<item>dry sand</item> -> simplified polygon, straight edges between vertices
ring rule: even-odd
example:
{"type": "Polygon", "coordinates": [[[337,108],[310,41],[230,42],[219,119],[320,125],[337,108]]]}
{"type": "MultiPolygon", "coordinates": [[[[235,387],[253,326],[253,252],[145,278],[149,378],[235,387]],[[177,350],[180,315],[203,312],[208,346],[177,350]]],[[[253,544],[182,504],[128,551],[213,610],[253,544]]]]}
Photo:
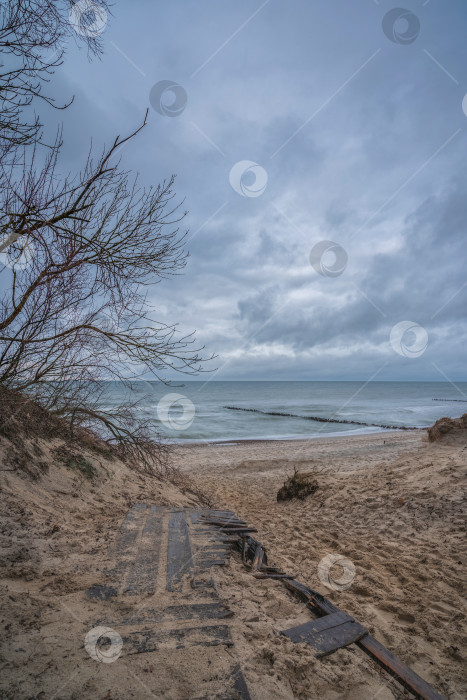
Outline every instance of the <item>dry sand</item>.
{"type": "MultiPolygon", "coordinates": [[[[450,435],[430,445],[421,431],[294,442],[251,442],[234,445],[178,447],[174,458],[214,500],[216,507],[229,507],[259,530],[257,537],[269,548],[269,559],[352,614],[378,638],[449,699],[465,697],[466,685],[462,675],[463,624],[462,571],[461,556],[466,534],[461,510],[467,451],[465,435],[450,435]],[[329,590],[316,574],[319,561],[330,552],[345,556],[355,564],[356,576],[347,591],[329,590]],[[316,470],[320,489],[305,501],[276,502],[276,492],[295,465],[305,471],[316,470]]],[[[86,601],[83,590],[105,578],[105,569],[114,565],[110,551],[123,516],[135,502],[196,507],[196,499],[171,485],[137,474],[124,465],[88,454],[99,475],[93,482],[55,462],[48,443],[38,439],[34,448],[41,450],[40,464],[49,466],[40,478],[32,479],[3,458],[0,476],[2,492],[2,555],[0,623],[2,627],[0,698],[125,700],[129,698],[198,698],[197,684],[208,663],[212,670],[222,663],[215,647],[175,657],[157,651],[123,658],[112,664],[99,664],[87,655],[83,647],[85,633],[109,612],[102,601],[86,601]]],[[[254,700],[276,698],[381,700],[405,696],[357,647],[341,650],[324,660],[315,660],[309,648],[289,642],[278,632],[311,616],[287,591],[280,581],[255,581],[235,554],[230,565],[214,574],[219,595],[235,613],[232,621],[236,653],[240,658],[254,700]]],[[[126,613],[147,602],[139,597],[126,602],[126,613]]]]}
{"type": "MultiPolygon", "coordinates": [[[[463,596],[465,540],[464,497],[467,451],[465,430],[430,445],[424,431],[302,441],[248,442],[235,445],[209,445],[178,449],[178,464],[196,475],[197,481],[213,494],[216,504],[231,509],[259,531],[255,537],[268,547],[270,562],[322,593],[365,625],[378,639],[448,698],[464,698],[467,688],[462,673],[462,654],[465,649],[465,600],[463,596]],[[326,587],[318,576],[318,562],[328,554],[337,554],[352,560],[357,573],[349,588],[340,592],[326,587]],[[276,502],[276,493],[294,467],[302,471],[316,471],[320,489],[304,501],[276,502]]],[[[323,661],[316,661],[307,650],[269,633],[309,619],[307,612],[297,617],[296,607],[280,581],[251,581],[244,572],[239,583],[237,570],[224,573],[223,589],[227,600],[235,591],[238,617],[249,627],[248,632],[239,632],[248,676],[259,684],[266,673],[276,680],[275,697],[370,699],[400,697],[395,687],[384,679],[359,649],[342,650],[323,661]],[[277,678],[288,680],[290,695],[284,694],[286,685],[277,678]]],[[[339,579],[343,571],[335,566],[334,578],[339,579]]]]}

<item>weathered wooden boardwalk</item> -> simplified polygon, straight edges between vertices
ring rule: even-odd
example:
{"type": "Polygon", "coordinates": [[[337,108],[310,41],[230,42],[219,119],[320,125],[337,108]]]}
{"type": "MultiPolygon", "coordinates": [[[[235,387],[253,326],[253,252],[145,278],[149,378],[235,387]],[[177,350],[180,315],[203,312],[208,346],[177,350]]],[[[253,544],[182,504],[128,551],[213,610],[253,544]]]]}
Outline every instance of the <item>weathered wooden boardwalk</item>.
{"type": "Polygon", "coordinates": [[[88,598],[109,602],[109,615],[96,622],[117,630],[123,640],[122,657],[157,651],[161,662],[164,651],[170,653],[171,669],[183,668],[184,652],[188,649],[193,656],[202,647],[217,647],[215,668],[206,668],[195,694],[180,694],[180,700],[249,700],[250,694],[235,649],[230,623],[234,613],[220,601],[212,575],[213,567],[223,566],[228,562],[233,549],[239,550],[243,562],[257,579],[277,579],[306,604],[310,614],[309,622],[282,631],[292,642],[309,644],[317,657],[325,656],[351,644],[356,644],[415,697],[425,700],[445,700],[431,686],[370,635],[365,627],[321,595],[268,563],[267,551],[251,534],[257,532],[229,511],[177,508],[140,504],[134,506],[123,521],[112,551],[115,566],[107,571],[107,580],[86,590],[88,598]],[[128,612],[116,614],[120,608],[128,612]]]}
{"type": "MultiPolygon", "coordinates": [[[[180,668],[184,666],[183,650],[217,646],[220,662],[210,675],[207,670],[195,698],[217,698],[221,700],[248,700],[250,696],[239,662],[235,658],[234,644],[229,623],[233,613],[219,599],[212,577],[212,567],[224,565],[229,560],[232,543],[232,533],[225,534],[216,527],[201,523],[203,514],[217,512],[137,504],[129,511],[120,528],[112,553],[117,566],[107,571],[107,580],[101,585],[94,585],[86,591],[88,598],[109,602],[109,615],[96,623],[114,628],[123,639],[122,656],[155,652],[170,651],[173,665],[177,666],[176,654],[180,654],[180,668]],[[132,604],[128,615],[116,615],[115,610],[119,601],[132,604]],[[230,649],[225,655],[222,663],[222,649],[230,649]]],[[[230,526],[235,527],[236,520],[232,513],[230,526]]]]}
{"type": "MultiPolygon", "coordinates": [[[[318,658],[329,654],[354,643],[373,659],[381,667],[415,697],[421,700],[446,700],[434,688],[369,634],[368,630],[316,591],[298,582],[294,578],[275,568],[267,565],[267,556],[265,548],[257,541],[246,533],[238,540],[237,547],[241,552],[243,561],[257,578],[266,578],[281,579],[286,587],[304,601],[311,613],[318,616],[303,624],[281,632],[295,643],[305,643],[311,646],[318,658]]],[[[210,518],[211,523],[216,521],[210,518]]]]}

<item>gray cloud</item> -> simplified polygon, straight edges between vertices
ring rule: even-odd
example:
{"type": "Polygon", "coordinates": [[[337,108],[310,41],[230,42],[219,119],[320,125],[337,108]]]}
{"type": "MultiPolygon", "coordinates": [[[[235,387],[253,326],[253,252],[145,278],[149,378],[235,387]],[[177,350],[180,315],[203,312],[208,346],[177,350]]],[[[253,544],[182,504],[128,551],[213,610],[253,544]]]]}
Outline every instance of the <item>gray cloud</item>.
{"type": "Polygon", "coordinates": [[[104,39],[106,52],[101,62],[88,63],[83,53],[73,46],[54,83],[57,96],[77,95],[74,105],[65,113],[48,112],[51,129],[63,117],[65,128],[64,171],[82,166],[91,138],[96,148],[135,127],[143,117],[153,84],[168,79],[181,83],[188,93],[187,108],[176,118],[166,118],[151,109],[148,127],[122,152],[123,166],[139,172],[143,183],[150,184],[177,172],[177,190],[189,210],[190,256],[185,275],[159,285],[151,293],[161,321],[178,321],[185,332],[197,328],[200,341],[219,356],[217,378],[367,379],[384,366],[379,379],[442,379],[433,362],[454,380],[465,379],[466,303],[465,239],[466,209],[465,145],[467,118],[461,109],[467,51],[464,39],[467,19],[464,0],[441,4],[407,0],[405,6],[420,17],[421,35],[407,47],[390,42],[381,30],[382,17],[395,3],[342,0],[280,3],[272,0],[221,49],[221,45],[260,7],[244,0],[220,6],[216,1],[163,4],[146,1],[136,4],[117,3],[104,39]],[[430,337],[427,352],[415,360],[399,357],[389,346],[389,329],[403,319],[424,325],[430,337]],[[269,172],[267,190],[258,198],[242,198],[229,186],[229,169],[239,160],[254,160],[269,172]],[[311,247],[322,239],[337,241],[349,255],[346,271],[338,278],[321,278],[307,262],[311,247]],[[194,72],[220,48],[219,52],[194,76],[194,72]]]}

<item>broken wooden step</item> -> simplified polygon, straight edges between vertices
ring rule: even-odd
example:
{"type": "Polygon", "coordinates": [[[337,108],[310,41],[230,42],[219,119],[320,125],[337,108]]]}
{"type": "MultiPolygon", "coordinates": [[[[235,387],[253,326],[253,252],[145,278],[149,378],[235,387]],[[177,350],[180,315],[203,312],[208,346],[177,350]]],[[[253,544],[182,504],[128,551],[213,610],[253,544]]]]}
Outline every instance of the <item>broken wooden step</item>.
{"type": "Polygon", "coordinates": [[[319,593],[281,572],[269,575],[265,572],[272,572],[274,567],[267,566],[265,553],[261,569],[254,570],[252,565],[261,544],[247,534],[241,536],[237,542],[237,548],[241,553],[243,562],[253,570],[255,578],[280,578],[287,588],[302,599],[310,610],[321,617],[282,632],[294,642],[304,642],[315,648],[316,656],[321,657],[354,643],[390,674],[415,697],[421,700],[446,700],[434,688],[369,634],[365,628],[319,593]]]}
{"type": "Polygon", "coordinates": [[[349,645],[357,641],[367,634],[368,630],[343,611],[336,612],[283,631],[282,634],[286,636],[294,643],[305,643],[311,646],[315,652],[315,656],[319,658],[332,653],[339,649],[349,645]]]}

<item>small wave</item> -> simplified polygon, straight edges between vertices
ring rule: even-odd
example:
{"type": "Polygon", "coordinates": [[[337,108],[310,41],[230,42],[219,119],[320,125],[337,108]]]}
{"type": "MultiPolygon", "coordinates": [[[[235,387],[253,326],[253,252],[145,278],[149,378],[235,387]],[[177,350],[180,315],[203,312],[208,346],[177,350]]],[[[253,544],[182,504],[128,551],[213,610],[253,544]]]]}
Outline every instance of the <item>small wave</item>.
{"type": "Polygon", "coordinates": [[[431,400],[435,401],[446,402],[466,402],[467,404],[467,399],[448,399],[434,398],[431,400]]]}
{"type": "Polygon", "coordinates": [[[326,423],[350,424],[371,427],[377,427],[392,430],[414,430],[419,428],[412,426],[408,426],[392,425],[376,423],[370,423],[346,419],[327,418],[314,416],[306,416],[295,414],[281,412],[265,411],[259,409],[251,408],[228,406],[224,406],[224,409],[257,413],[264,415],[287,417],[326,423]]]}

